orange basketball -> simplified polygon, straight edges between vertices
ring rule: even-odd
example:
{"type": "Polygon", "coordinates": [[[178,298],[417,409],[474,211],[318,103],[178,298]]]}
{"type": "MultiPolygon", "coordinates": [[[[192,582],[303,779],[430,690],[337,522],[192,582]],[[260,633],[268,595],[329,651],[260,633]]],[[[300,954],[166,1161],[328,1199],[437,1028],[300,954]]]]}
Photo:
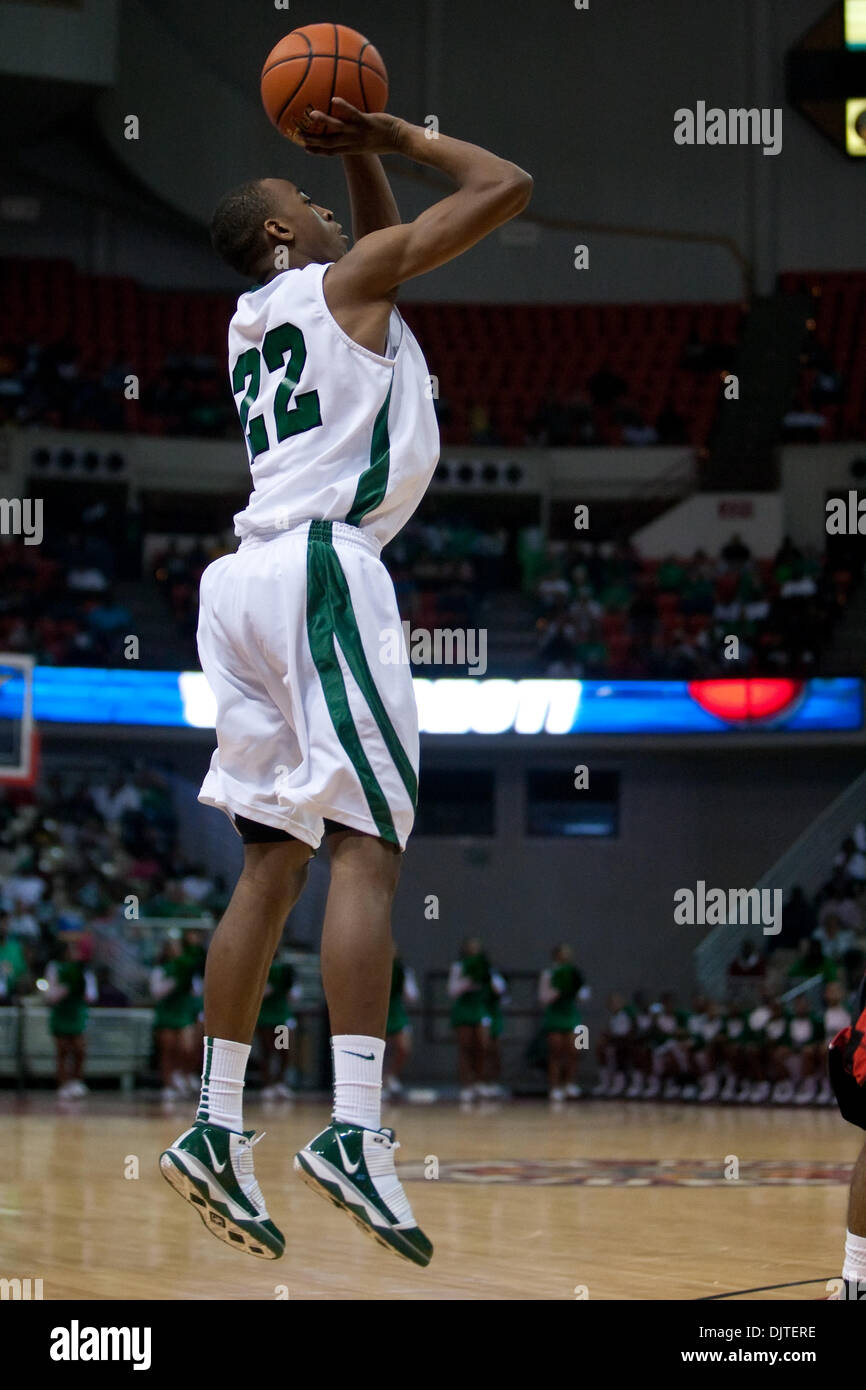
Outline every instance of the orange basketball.
{"type": "Polygon", "coordinates": [[[343,25],[320,23],[296,29],[280,40],[267,57],[261,75],[261,94],[264,107],[270,119],[279,131],[293,140],[315,128],[309,114],[314,108],[330,115],[330,101],[335,96],[341,97],[362,111],[379,112],[385,109],[388,93],[388,80],[386,68],[376,48],[358,32],[343,25]]]}

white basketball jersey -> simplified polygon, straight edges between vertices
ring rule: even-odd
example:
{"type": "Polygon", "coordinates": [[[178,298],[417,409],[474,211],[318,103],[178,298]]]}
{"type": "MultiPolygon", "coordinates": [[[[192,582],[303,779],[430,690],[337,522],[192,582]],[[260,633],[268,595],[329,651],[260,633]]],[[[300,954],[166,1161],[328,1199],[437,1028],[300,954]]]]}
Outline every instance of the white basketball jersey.
{"type": "Polygon", "coordinates": [[[322,281],[329,265],[312,264],[302,269],[282,272],[269,283],[241,295],[228,332],[230,378],[248,448],[253,486],[249,504],[234,519],[237,536],[267,536],[302,520],[345,521],[371,533],[382,546],[392,539],[415,511],[429,483],[438,460],[439,440],[426,363],[415,337],[395,308],[391,314],[385,357],[351,341],[332,316],[325,301],[322,281]]]}

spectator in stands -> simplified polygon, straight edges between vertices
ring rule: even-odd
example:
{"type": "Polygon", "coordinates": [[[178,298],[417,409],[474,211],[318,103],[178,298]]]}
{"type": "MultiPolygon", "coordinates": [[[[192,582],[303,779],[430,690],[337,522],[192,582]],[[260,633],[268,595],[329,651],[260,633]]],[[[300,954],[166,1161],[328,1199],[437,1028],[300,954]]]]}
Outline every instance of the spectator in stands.
{"type": "Polygon", "coordinates": [[[665,446],[673,446],[682,445],[688,442],[688,433],[685,420],[669,399],[663,407],[656,421],[656,428],[659,444],[665,446]]]}
{"type": "Polygon", "coordinates": [[[834,913],[828,913],[823,916],[821,924],[813,934],[813,939],[820,943],[822,953],[825,957],[837,962],[843,961],[848,954],[856,948],[856,939],[853,932],[844,926],[838,915],[834,913]]]}
{"type": "Polygon", "coordinates": [[[129,633],[133,623],[132,614],[126,606],[119,602],[109,593],[105,593],[91,605],[87,620],[97,650],[106,656],[117,656],[123,654],[123,639],[129,633]]]}
{"type": "Polygon", "coordinates": [[[24,950],[19,940],[11,934],[10,929],[8,912],[0,910],[0,1005],[11,1003],[21,988],[27,976],[27,963],[24,950]]]}
{"type": "Polygon", "coordinates": [[[839,982],[831,982],[825,986],[823,996],[825,1007],[823,1017],[823,1022],[826,1040],[829,1044],[839,1031],[851,1025],[852,1017],[844,1002],[844,990],[839,982]]]}
{"type": "Polygon", "coordinates": [[[620,1097],[626,1090],[629,1070],[636,1066],[636,1010],[627,1004],[625,996],[613,991],[606,1000],[607,1017],[599,1037],[597,1052],[599,1080],[592,1093],[594,1097],[620,1097]]]}
{"type": "Polygon", "coordinates": [[[578,647],[575,629],[566,613],[560,612],[540,620],[538,625],[539,637],[538,661],[542,672],[549,677],[570,678],[577,676],[578,647]]]}
{"type": "Polygon", "coordinates": [[[656,584],[660,593],[681,593],[686,581],[686,571],[681,562],[674,554],[668,554],[660,563],[656,572],[656,584]]]}
{"type": "Polygon", "coordinates": [[[787,901],[783,906],[782,923],[782,931],[776,939],[776,945],[788,948],[799,948],[801,942],[813,933],[817,925],[817,913],[813,904],[809,901],[800,885],[793,885],[787,901]]]}
{"type": "Polygon", "coordinates": [[[537,411],[528,423],[527,432],[527,443],[547,447],[565,447],[573,442],[574,418],[567,405],[552,394],[548,394],[542,401],[537,411]]]}
{"type": "Polygon", "coordinates": [[[38,941],[40,934],[39,920],[35,912],[19,903],[7,914],[10,936],[18,940],[38,941]]]}
{"type": "Polygon", "coordinates": [[[592,402],[597,407],[609,407],[616,403],[625,393],[628,386],[623,378],[606,364],[602,364],[588,380],[588,389],[592,402]]]}
{"type": "Polygon", "coordinates": [[[18,867],[7,877],[2,889],[2,904],[8,910],[13,910],[17,907],[35,909],[45,895],[47,886],[44,877],[36,871],[36,862],[32,852],[28,852],[20,862],[18,867]]]}
{"type": "Polygon", "coordinates": [[[198,906],[203,905],[213,892],[214,886],[213,881],[200,864],[190,864],[183,869],[180,883],[185,902],[198,906]]]}
{"type": "Polygon", "coordinates": [[[650,580],[641,579],[638,583],[628,610],[630,632],[639,646],[648,645],[654,634],[658,623],[658,606],[650,580]]]}
{"type": "Polygon", "coordinates": [[[730,569],[739,569],[751,559],[751,550],[742,539],[739,533],[735,533],[721,550],[721,558],[730,569]]]}
{"type": "Polygon", "coordinates": [[[821,942],[815,935],[801,943],[800,954],[788,971],[788,977],[792,980],[805,980],[820,976],[826,984],[838,980],[838,967],[834,961],[824,955],[821,942]]]}
{"type": "Polygon", "coordinates": [[[576,596],[568,608],[568,618],[577,639],[581,641],[598,634],[603,613],[603,609],[593,595],[592,589],[587,585],[582,585],[578,590],[576,596]]]}
{"type": "Polygon", "coordinates": [[[116,829],[127,812],[140,810],[141,804],[141,794],[129,773],[117,772],[107,784],[99,783],[92,785],[89,790],[90,798],[95,808],[109,828],[116,829]]]}
{"type": "Polygon", "coordinates": [[[658,435],[654,426],[644,420],[636,404],[632,401],[627,400],[619,403],[614,415],[615,422],[619,425],[623,444],[633,447],[649,447],[658,443],[658,435]]]}
{"type": "Polygon", "coordinates": [[[689,615],[711,615],[715,602],[714,576],[712,563],[702,550],[697,550],[689,562],[684,583],[680,592],[680,606],[683,613],[689,615]]]}
{"type": "Polygon", "coordinates": [[[832,878],[824,888],[818,914],[818,925],[822,926],[828,916],[834,916],[856,936],[860,936],[863,930],[862,913],[858,902],[854,897],[844,873],[836,870],[832,878]]]}
{"type": "Polygon", "coordinates": [[[846,878],[860,888],[866,883],[866,855],[853,836],[846,837],[833,863],[835,868],[841,870],[846,878]]]}
{"type": "Polygon", "coordinates": [[[758,951],[753,941],[744,938],[740,944],[737,954],[728,966],[728,975],[729,981],[749,979],[760,980],[764,979],[766,975],[766,960],[758,951]]]}
{"type": "Polygon", "coordinates": [[[468,420],[470,444],[477,446],[484,446],[501,445],[502,441],[495,428],[489,406],[477,402],[470,408],[468,420]]]}
{"type": "Polygon", "coordinates": [[[700,674],[703,663],[701,651],[695,640],[687,634],[684,628],[678,626],[673,632],[671,643],[666,659],[666,673],[669,678],[688,679],[696,677],[700,674]]]}

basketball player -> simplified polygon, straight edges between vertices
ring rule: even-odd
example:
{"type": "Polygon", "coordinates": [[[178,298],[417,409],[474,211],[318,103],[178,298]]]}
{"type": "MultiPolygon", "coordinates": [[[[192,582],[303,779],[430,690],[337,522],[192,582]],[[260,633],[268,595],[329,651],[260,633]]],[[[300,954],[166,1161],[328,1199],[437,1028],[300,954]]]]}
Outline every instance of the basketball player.
{"type": "Polygon", "coordinates": [[[241,295],[229,329],[229,371],[251,462],[253,489],[249,504],[234,520],[241,548],[209,565],[202,578],[198,640],[201,663],[216,698],[217,747],[199,799],[229,814],[244,841],[244,869],[209,950],[205,983],[205,1050],[201,1098],[195,1122],[161,1157],[162,1172],[218,1238],[259,1258],[277,1258],[285,1239],[271,1220],[253,1172],[253,1133],[243,1129],[242,1096],[250,1043],[272,957],[286,920],[306,881],[308,861],[325,837],[332,871],[320,954],[332,1034],[334,1089],[333,1121],[295,1156],[295,1167],[308,1183],[387,1247],[422,1266],[433,1253],[396,1176],[394,1133],[380,1127],[382,1064],[392,963],[391,904],[414,815],[419,752],[416,710],[409,665],[380,660],[384,634],[402,632],[394,589],[378,553],[416,511],[438,459],[438,437],[426,362],[394,304],[400,285],[460,255],[527,206],[533,180],[517,166],[477,147],[384,114],[365,114],[335,98],[331,117],[312,112],[324,131],[304,138],[308,152],[343,156],[356,242],[352,249],[333,214],[284,178],[257,179],[228,194],[215,213],[211,230],[216,250],[255,287],[241,295]],[[450,177],[456,190],[404,226],[379,157],[396,153],[450,177]]]}

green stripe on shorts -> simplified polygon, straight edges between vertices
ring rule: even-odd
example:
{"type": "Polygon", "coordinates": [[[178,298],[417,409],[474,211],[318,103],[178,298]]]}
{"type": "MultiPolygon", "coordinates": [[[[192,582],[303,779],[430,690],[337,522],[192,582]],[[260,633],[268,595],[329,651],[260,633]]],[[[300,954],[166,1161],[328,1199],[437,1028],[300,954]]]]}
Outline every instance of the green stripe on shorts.
{"type": "MultiPolygon", "coordinates": [[[[394,844],[399,844],[388,803],[365,753],[350,709],[344,680],[335,649],[335,637],[338,633],[337,608],[344,604],[345,578],[331,542],[331,524],[327,522],[312,522],[309,528],[307,554],[307,629],[312,657],[318,672],[335,731],[359,778],[366,801],[380,837],[394,844]],[[342,583],[334,585],[335,571],[342,583]]],[[[359,647],[360,636],[355,627],[359,647]]]]}

